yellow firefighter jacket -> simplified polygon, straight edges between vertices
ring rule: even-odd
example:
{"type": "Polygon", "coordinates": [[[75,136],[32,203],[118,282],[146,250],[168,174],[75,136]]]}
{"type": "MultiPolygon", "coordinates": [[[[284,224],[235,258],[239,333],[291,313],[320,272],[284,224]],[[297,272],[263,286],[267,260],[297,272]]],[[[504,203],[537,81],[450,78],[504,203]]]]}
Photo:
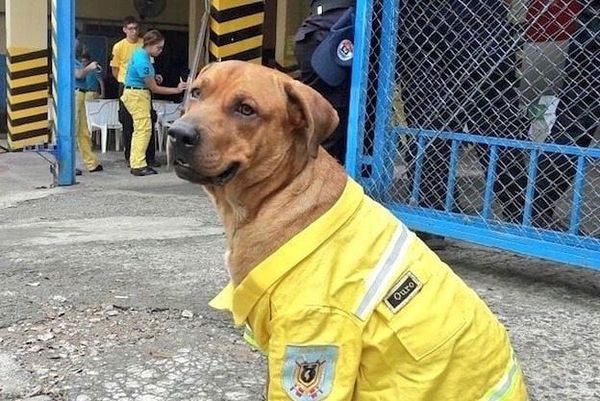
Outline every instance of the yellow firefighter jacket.
{"type": "Polygon", "coordinates": [[[507,333],[482,300],[409,230],[386,209],[365,195],[361,187],[349,178],[342,196],[331,209],[254,268],[239,286],[228,285],[210,304],[214,307],[231,311],[236,325],[246,324],[256,345],[268,355],[269,379],[268,400],[440,401],[527,401],[523,376],[514,356],[507,333]]]}

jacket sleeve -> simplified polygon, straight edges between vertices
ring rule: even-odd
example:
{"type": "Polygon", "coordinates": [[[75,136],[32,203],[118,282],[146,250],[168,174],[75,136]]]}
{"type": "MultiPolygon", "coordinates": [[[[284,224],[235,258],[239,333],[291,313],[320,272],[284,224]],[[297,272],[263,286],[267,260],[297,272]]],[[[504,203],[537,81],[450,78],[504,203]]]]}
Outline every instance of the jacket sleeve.
{"type": "Polygon", "coordinates": [[[313,307],[281,315],[271,321],[271,334],[268,351],[269,378],[268,401],[308,400],[317,401],[322,400],[339,401],[352,399],[360,363],[361,349],[361,329],[352,316],[336,309],[325,307],[313,307]]]}

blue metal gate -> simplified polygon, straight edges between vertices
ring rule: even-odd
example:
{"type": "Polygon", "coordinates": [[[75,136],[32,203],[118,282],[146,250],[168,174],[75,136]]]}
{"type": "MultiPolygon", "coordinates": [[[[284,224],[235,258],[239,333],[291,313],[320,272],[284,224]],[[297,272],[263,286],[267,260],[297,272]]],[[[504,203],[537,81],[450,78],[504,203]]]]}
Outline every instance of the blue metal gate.
{"type": "Polygon", "coordinates": [[[594,138],[600,119],[600,0],[464,0],[432,1],[410,0],[367,0],[357,2],[357,13],[350,111],[347,168],[372,196],[382,202],[414,229],[534,256],[600,270],[600,151],[594,138]]]}

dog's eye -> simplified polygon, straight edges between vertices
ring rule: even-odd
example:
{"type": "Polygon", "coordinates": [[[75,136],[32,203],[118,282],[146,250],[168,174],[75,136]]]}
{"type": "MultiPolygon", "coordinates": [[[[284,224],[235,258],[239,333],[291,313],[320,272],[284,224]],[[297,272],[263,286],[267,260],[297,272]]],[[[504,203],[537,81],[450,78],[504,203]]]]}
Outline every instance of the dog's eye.
{"type": "Polygon", "coordinates": [[[245,103],[240,103],[235,111],[244,116],[251,116],[255,114],[255,110],[249,105],[245,103]]]}
{"type": "Polygon", "coordinates": [[[201,94],[201,92],[199,88],[192,88],[192,89],[190,93],[190,97],[193,99],[199,99],[201,94]]]}

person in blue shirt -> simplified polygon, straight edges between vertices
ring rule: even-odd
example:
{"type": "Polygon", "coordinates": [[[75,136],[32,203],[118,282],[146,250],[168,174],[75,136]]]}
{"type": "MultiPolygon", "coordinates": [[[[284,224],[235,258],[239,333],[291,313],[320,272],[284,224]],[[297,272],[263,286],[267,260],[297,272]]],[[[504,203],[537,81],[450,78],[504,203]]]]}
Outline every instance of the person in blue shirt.
{"type": "MultiPolygon", "coordinates": [[[[75,128],[77,145],[82,159],[86,169],[90,172],[98,172],[103,170],[103,166],[101,165],[97,156],[93,153],[92,149],[91,136],[88,127],[85,106],[87,87],[86,77],[90,75],[94,76],[97,70],[98,66],[97,62],[90,62],[86,67],[80,60],[83,51],[83,47],[80,42],[76,39],[76,47],[74,63],[75,85],[75,128]]],[[[76,170],[77,175],[81,174],[81,170],[76,170]]]]}
{"type": "Polygon", "coordinates": [[[135,50],[129,62],[125,79],[123,93],[121,100],[133,118],[134,130],[132,137],[130,160],[130,171],[133,176],[145,176],[155,174],[158,172],[148,165],[146,159],[146,151],[152,134],[151,111],[151,93],[168,95],[182,93],[187,87],[187,82],[180,82],[177,87],[162,87],[158,85],[154,68],[151,59],[160,55],[164,47],[164,36],[157,30],[150,30],[143,36],[143,47],[135,50]]]}
{"type": "MultiPolygon", "coordinates": [[[[100,66],[99,65],[94,73],[87,74],[85,78],[86,81],[87,91],[85,96],[86,100],[93,100],[105,97],[105,87],[100,66]]],[[[85,66],[89,65],[93,60],[90,54],[86,51],[84,51],[81,56],[81,63],[85,66]]]]}

